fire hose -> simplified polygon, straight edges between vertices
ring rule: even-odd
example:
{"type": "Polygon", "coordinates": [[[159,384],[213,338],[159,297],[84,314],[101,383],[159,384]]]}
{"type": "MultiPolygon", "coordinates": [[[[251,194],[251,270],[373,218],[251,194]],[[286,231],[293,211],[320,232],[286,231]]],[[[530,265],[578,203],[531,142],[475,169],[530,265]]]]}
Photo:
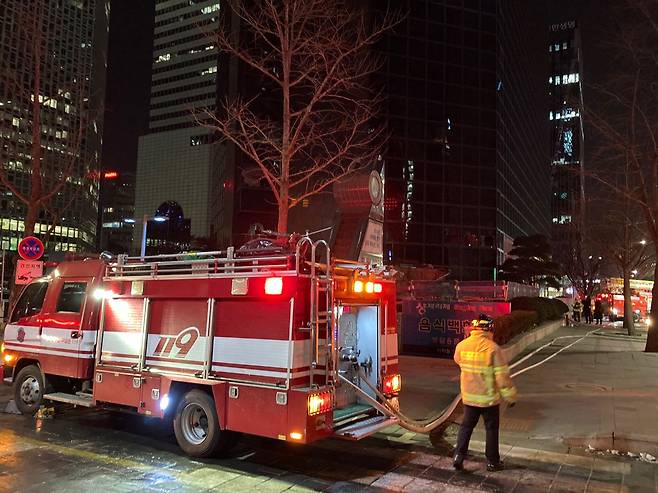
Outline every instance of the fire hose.
{"type": "MultiPolygon", "coordinates": [[[[375,408],[384,414],[398,419],[398,424],[409,431],[420,433],[428,433],[445,423],[454,412],[461,400],[460,394],[439,414],[425,419],[417,420],[407,417],[388,402],[388,398],[367,379],[361,367],[357,369],[362,382],[374,393],[378,400],[366,393],[357,385],[340,374],[340,379],[362,394],[363,398],[375,408]]],[[[539,362],[511,374],[512,379],[547,362],[562,352],[568,349],[593,334],[599,332],[599,328],[588,332],[582,336],[578,335],[564,336],[557,337],[510,365],[510,369],[516,367],[544,349],[548,348],[558,340],[578,338],[577,340],[561,348],[539,362]]]]}

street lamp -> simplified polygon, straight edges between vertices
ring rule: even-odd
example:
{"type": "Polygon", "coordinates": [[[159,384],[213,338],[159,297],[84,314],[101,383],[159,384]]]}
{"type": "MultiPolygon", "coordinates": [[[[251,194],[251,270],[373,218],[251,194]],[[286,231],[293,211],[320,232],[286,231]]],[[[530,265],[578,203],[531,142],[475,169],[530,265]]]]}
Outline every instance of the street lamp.
{"type": "MultiPolygon", "coordinates": [[[[159,223],[162,223],[170,219],[166,216],[150,216],[146,214],[143,216],[142,223],[143,227],[141,243],[140,252],[140,257],[144,258],[145,256],[146,247],[147,229],[148,221],[152,220],[159,223]]],[[[138,221],[132,218],[127,218],[122,221],[129,224],[134,224],[138,221]]]]}
{"type": "Polygon", "coordinates": [[[647,243],[647,241],[643,239],[643,240],[640,241],[641,246],[642,245],[646,245],[647,243]]]}

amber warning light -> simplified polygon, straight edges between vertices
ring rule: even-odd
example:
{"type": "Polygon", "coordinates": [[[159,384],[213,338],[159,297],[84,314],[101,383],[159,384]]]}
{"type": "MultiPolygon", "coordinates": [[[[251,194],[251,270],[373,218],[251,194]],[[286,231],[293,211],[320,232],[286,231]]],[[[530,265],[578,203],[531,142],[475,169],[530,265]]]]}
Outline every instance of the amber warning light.
{"type": "Polygon", "coordinates": [[[383,289],[382,283],[369,281],[365,282],[360,280],[356,280],[353,284],[353,293],[366,293],[370,294],[375,293],[377,294],[382,293],[383,289]]]}
{"type": "Polygon", "coordinates": [[[400,392],[401,388],[401,377],[399,374],[390,375],[385,378],[383,384],[383,389],[385,394],[395,394],[400,392]]]}

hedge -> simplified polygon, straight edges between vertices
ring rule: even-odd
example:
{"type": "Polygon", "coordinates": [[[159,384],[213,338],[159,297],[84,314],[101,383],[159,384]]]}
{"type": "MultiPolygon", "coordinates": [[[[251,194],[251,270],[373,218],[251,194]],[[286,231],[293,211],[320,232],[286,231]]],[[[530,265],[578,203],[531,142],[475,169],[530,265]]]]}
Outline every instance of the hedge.
{"type": "Polygon", "coordinates": [[[494,319],[494,339],[497,344],[501,345],[505,344],[519,334],[531,329],[537,324],[538,320],[537,312],[525,310],[515,310],[508,314],[498,317],[494,319]]]}
{"type": "Polygon", "coordinates": [[[560,300],[556,299],[543,298],[539,297],[518,297],[511,300],[511,306],[512,312],[521,310],[526,311],[536,311],[539,324],[549,320],[554,320],[561,319],[568,310],[567,305],[560,300]]]}

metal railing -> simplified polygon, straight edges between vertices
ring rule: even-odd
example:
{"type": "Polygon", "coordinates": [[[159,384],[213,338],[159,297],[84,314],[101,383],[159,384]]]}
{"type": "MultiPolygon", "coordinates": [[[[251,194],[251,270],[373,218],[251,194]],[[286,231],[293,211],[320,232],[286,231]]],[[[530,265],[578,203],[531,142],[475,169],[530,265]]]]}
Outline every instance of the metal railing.
{"type": "Polygon", "coordinates": [[[292,271],[293,265],[299,266],[299,258],[295,265],[292,261],[293,254],[279,253],[269,255],[264,253],[258,256],[238,255],[232,247],[222,251],[175,254],[169,254],[150,256],[134,256],[120,255],[115,262],[107,264],[105,278],[115,280],[148,280],[162,277],[187,278],[233,277],[237,274],[242,275],[255,275],[267,273],[274,271],[292,271]]]}

